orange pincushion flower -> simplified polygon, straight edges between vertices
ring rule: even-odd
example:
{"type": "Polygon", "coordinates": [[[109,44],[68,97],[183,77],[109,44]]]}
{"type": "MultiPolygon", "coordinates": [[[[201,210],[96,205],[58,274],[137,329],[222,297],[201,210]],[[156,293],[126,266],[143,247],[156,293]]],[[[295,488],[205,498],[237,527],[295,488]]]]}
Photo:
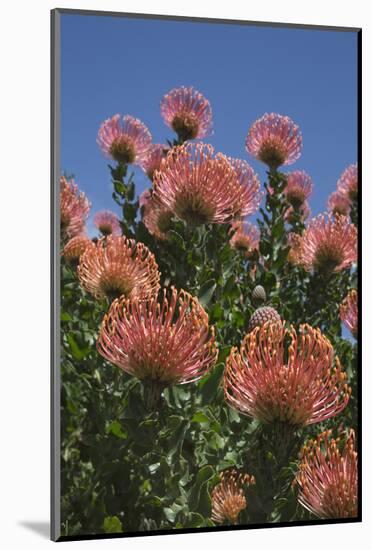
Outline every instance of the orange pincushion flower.
{"type": "Polygon", "coordinates": [[[61,239],[70,238],[84,233],[86,220],[89,214],[90,208],[90,204],[87,198],[83,192],[79,191],[77,184],[72,180],[68,181],[65,177],[60,177],[60,209],[61,239]]]}
{"type": "Polygon", "coordinates": [[[99,230],[103,236],[112,235],[120,236],[122,233],[120,222],[118,216],[114,213],[108,210],[104,210],[96,213],[93,220],[94,224],[99,230]]]}
{"type": "Polygon", "coordinates": [[[221,481],[214,488],[211,495],[212,511],[211,519],[217,523],[223,523],[226,521],[236,524],[241,511],[247,507],[247,501],[243,488],[256,483],[254,477],[243,473],[239,473],[234,469],[224,470],[220,475],[221,481]]]}
{"type": "Polygon", "coordinates": [[[231,231],[233,231],[232,237],[231,237],[229,242],[231,247],[243,252],[247,258],[253,257],[255,252],[259,250],[260,232],[258,228],[249,222],[245,221],[239,221],[233,223],[231,227],[231,231]]]}
{"type": "Polygon", "coordinates": [[[142,299],[150,298],[158,292],[160,275],[158,271],[158,267],[154,256],[144,244],[136,242],[123,236],[121,237],[111,235],[99,240],[93,248],[89,247],[81,257],[78,269],[79,280],[84,289],[98,299],[102,299],[106,297],[111,300],[122,295],[126,297],[138,297],[142,299]]]}
{"type": "Polygon", "coordinates": [[[345,298],[340,306],[340,317],[346,327],[348,328],[355,338],[357,337],[358,327],[358,297],[357,290],[352,289],[345,298]]]}
{"type": "Polygon", "coordinates": [[[244,217],[253,214],[257,211],[262,198],[263,194],[260,190],[260,183],[257,175],[249,164],[245,161],[240,159],[228,158],[229,161],[236,173],[240,184],[244,187],[245,191],[244,199],[246,206],[244,209],[244,217]]]}
{"type": "Polygon", "coordinates": [[[173,89],[161,99],[161,114],[167,126],[171,127],[178,135],[181,139],[186,140],[206,137],[212,133],[212,113],[210,103],[203,95],[192,87],[183,87],[173,89]]]}
{"type": "Polygon", "coordinates": [[[355,449],[355,435],[352,429],[344,442],[344,437],[332,438],[330,430],[320,434],[317,438],[306,443],[301,452],[300,470],[296,478],[296,483],[299,488],[298,500],[302,506],[321,519],[348,518],[358,517],[358,466],[357,453],[355,449]]]}
{"type": "Polygon", "coordinates": [[[182,290],[178,291],[173,286],[168,295],[164,289],[163,294],[155,296],[146,301],[142,301],[136,298],[127,300],[123,296],[113,302],[102,323],[97,346],[99,353],[109,361],[131,375],[143,381],[153,382],[164,387],[174,384],[181,384],[196,381],[206,374],[216,361],[217,353],[213,328],[209,327],[208,316],[196,298],[182,290]]]}
{"type": "Polygon", "coordinates": [[[352,224],[348,218],[337,214],[333,218],[324,215],[320,215],[310,221],[307,226],[302,235],[293,235],[290,242],[292,246],[290,253],[290,260],[294,263],[301,265],[308,271],[314,270],[326,273],[337,272],[350,267],[353,263],[357,261],[357,228],[352,224]]]}
{"type": "Polygon", "coordinates": [[[236,172],[226,157],[220,153],[215,155],[212,145],[187,143],[181,146],[173,148],[162,163],[160,171],[155,171],[153,193],[154,199],[160,207],[173,213],[180,219],[191,225],[200,225],[210,223],[230,223],[235,216],[242,216],[251,211],[252,200],[249,189],[240,183],[236,172]]]}
{"type": "Polygon", "coordinates": [[[282,422],[295,426],[302,426],[320,422],[334,416],[342,411],[348,403],[350,391],[346,384],[346,377],[338,360],[334,358],[333,348],[328,339],[319,330],[306,325],[301,325],[298,333],[291,327],[287,329],[282,322],[269,322],[245,335],[239,353],[236,347],[231,350],[224,375],[224,392],[227,403],[243,414],[256,418],[264,423],[282,422]],[[289,339],[290,344],[286,350],[286,343],[289,339]]]}
{"type": "Polygon", "coordinates": [[[74,237],[68,241],[63,250],[63,256],[65,257],[66,261],[72,264],[77,264],[81,256],[85,251],[89,247],[95,247],[94,243],[85,235],[79,235],[74,237]]]}
{"type": "Polygon", "coordinates": [[[165,209],[154,200],[152,197],[146,199],[146,203],[143,207],[143,212],[142,219],[148,231],[156,238],[160,240],[167,240],[167,232],[171,226],[171,222],[173,215],[171,211],[165,209]]]}

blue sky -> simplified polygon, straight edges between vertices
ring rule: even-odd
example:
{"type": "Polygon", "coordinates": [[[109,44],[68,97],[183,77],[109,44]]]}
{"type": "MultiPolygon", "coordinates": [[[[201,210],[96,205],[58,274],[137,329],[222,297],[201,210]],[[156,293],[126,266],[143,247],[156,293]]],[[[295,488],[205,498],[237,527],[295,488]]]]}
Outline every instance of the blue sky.
{"type": "MultiPolygon", "coordinates": [[[[344,168],[357,160],[357,38],[356,32],[343,32],[156,20],[132,19],[64,14],[62,18],[61,169],[74,174],[80,188],[85,191],[92,203],[92,214],[101,209],[118,211],[111,197],[112,191],[107,163],[96,143],[97,131],[102,121],[116,113],[130,114],[142,120],[149,128],[156,144],[174,136],[172,132],[161,120],[159,105],[162,96],[174,87],[192,85],[209,99],[213,110],[214,134],[205,140],[227,155],[248,160],[264,182],[265,167],[247,154],[244,143],[250,125],[265,112],[276,112],[290,116],[301,128],[303,135],[303,151],[300,160],[286,170],[303,169],[313,177],[314,189],[310,202],[313,215],[325,210],[328,195],[335,189],[337,180],[344,168]]],[[[150,184],[146,177],[138,168],[136,179],[138,194],[150,184]]]]}

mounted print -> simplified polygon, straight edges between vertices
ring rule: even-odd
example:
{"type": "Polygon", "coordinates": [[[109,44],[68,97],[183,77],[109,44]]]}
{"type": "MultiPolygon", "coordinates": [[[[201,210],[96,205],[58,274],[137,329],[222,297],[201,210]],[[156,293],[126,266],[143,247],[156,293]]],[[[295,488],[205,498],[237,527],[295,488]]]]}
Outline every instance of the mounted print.
{"type": "Polygon", "coordinates": [[[360,282],[358,272],[360,204],[360,29],[337,28],[57,9],[52,12],[52,384],[52,538],[61,540],[361,521],[359,462],[361,453],[360,412],[361,367],[359,363],[360,282]]]}

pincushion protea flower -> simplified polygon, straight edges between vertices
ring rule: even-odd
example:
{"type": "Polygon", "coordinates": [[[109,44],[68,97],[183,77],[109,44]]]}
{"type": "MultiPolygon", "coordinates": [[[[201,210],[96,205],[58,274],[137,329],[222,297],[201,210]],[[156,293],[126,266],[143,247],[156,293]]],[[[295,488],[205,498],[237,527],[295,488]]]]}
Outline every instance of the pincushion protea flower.
{"type": "Polygon", "coordinates": [[[163,293],[151,298],[147,301],[142,301],[136,298],[127,300],[123,296],[113,302],[102,323],[96,348],[103,357],[129,374],[134,376],[147,383],[152,388],[152,398],[156,402],[164,387],[174,384],[183,384],[196,381],[205,375],[216,361],[217,353],[213,328],[209,327],[208,316],[196,298],[182,290],[178,291],[173,287],[167,294],[164,289],[163,293]]]}
{"type": "Polygon", "coordinates": [[[139,120],[129,115],[125,115],[121,120],[121,114],[117,114],[102,123],[98,132],[97,142],[104,154],[122,164],[129,164],[134,163],[138,164],[144,160],[152,144],[152,137],[147,127],[139,120]]]}
{"type": "Polygon", "coordinates": [[[248,328],[248,332],[250,332],[256,328],[261,326],[268,322],[274,322],[281,321],[280,315],[278,313],[273,307],[269,306],[264,306],[255,310],[251,317],[249,321],[248,328]]]}
{"type": "Polygon", "coordinates": [[[156,238],[162,240],[168,239],[167,232],[170,228],[173,215],[171,211],[165,209],[155,201],[152,198],[147,201],[143,210],[143,214],[142,219],[148,231],[156,238]]]}
{"type": "Polygon", "coordinates": [[[152,196],[152,190],[150,189],[146,189],[140,194],[139,199],[139,207],[141,208],[145,208],[145,207],[150,200],[152,196]]]}
{"type": "Polygon", "coordinates": [[[251,209],[251,201],[249,190],[239,182],[237,174],[225,156],[219,153],[214,156],[214,150],[212,145],[188,143],[170,150],[161,167],[161,171],[155,171],[153,192],[154,198],[160,207],[173,213],[180,219],[191,225],[200,225],[210,223],[230,223],[235,216],[243,216],[251,209]]]}
{"type": "Polygon", "coordinates": [[[220,483],[215,486],[212,492],[211,497],[212,512],[211,519],[217,523],[223,523],[226,521],[236,524],[241,511],[247,507],[247,500],[244,491],[244,487],[255,484],[255,478],[245,473],[240,473],[233,469],[229,469],[220,473],[220,483]]]}
{"type": "Polygon", "coordinates": [[[307,201],[305,201],[299,208],[295,208],[291,206],[287,209],[284,215],[284,217],[285,221],[289,223],[293,223],[298,214],[302,221],[306,220],[310,215],[311,214],[311,210],[307,201]]]}
{"type": "Polygon", "coordinates": [[[260,232],[258,228],[249,222],[245,221],[236,221],[231,226],[232,236],[229,242],[231,247],[243,252],[247,258],[253,257],[255,252],[259,250],[260,232]]]}
{"type": "Polygon", "coordinates": [[[69,240],[63,249],[63,255],[67,262],[73,265],[77,265],[79,261],[80,257],[85,251],[89,247],[94,247],[94,243],[85,235],[78,235],[69,240]]]}
{"type": "Polygon", "coordinates": [[[160,277],[157,264],[154,256],[144,244],[136,242],[123,236],[110,236],[99,239],[95,247],[87,249],[81,257],[78,269],[78,277],[83,288],[97,299],[102,299],[106,297],[111,300],[122,295],[126,297],[138,297],[142,299],[150,298],[158,292],[160,277]]]}
{"type": "Polygon", "coordinates": [[[62,240],[82,234],[84,232],[86,220],[89,214],[90,208],[90,203],[84,193],[79,190],[77,185],[73,179],[69,181],[64,177],[60,177],[60,210],[61,236],[62,240]]]}
{"type": "Polygon", "coordinates": [[[337,438],[331,438],[331,431],[329,430],[320,434],[317,438],[306,443],[301,452],[301,458],[300,469],[295,481],[299,489],[298,500],[302,506],[321,519],[349,518],[358,517],[358,466],[357,453],[355,449],[355,433],[352,429],[344,442],[344,436],[337,438]]]}
{"type": "Polygon", "coordinates": [[[294,209],[298,209],[303,206],[305,202],[311,194],[313,189],[313,183],[311,177],[304,171],[295,171],[287,174],[287,184],[284,190],[284,193],[288,202],[294,209]]]}
{"type": "Polygon", "coordinates": [[[240,184],[244,187],[245,191],[244,199],[246,202],[246,207],[244,210],[244,217],[253,214],[257,211],[263,195],[263,193],[259,191],[260,187],[260,183],[257,175],[249,164],[245,161],[240,159],[228,158],[228,160],[236,172],[240,184]]]}
{"type": "Polygon", "coordinates": [[[328,199],[328,204],[327,202],[328,210],[334,215],[338,214],[348,216],[350,213],[351,208],[351,204],[349,198],[343,193],[339,191],[334,191],[336,192],[331,193],[328,199]]]}
{"type": "Polygon", "coordinates": [[[268,165],[271,169],[275,170],[281,165],[289,165],[295,162],[301,156],[302,138],[299,128],[289,117],[274,113],[266,113],[261,118],[254,122],[250,129],[246,138],[246,148],[249,153],[262,162],[268,165]]]}
{"type": "Polygon", "coordinates": [[[345,298],[340,306],[340,317],[344,324],[350,331],[355,338],[357,337],[358,327],[358,297],[357,290],[352,289],[345,298]]]}
{"type": "Polygon", "coordinates": [[[212,113],[209,101],[199,92],[192,87],[183,87],[173,89],[162,98],[161,105],[161,114],[165,124],[174,130],[182,141],[197,138],[204,138],[212,133],[212,113]]]}
{"type": "Polygon", "coordinates": [[[333,348],[329,341],[319,330],[306,325],[301,325],[298,334],[293,327],[287,328],[280,322],[269,322],[245,335],[239,353],[235,346],[230,352],[224,374],[224,392],[227,403],[241,413],[257,419],[263,423],[274,423],[279,422],[298,427],[323,421],[340,413],[348,403],[350,391],[346,384],[346,376],[338,360],[334,358],[333,348]],[[291,345],[285,346],[289,340],[291,345]]]}
{"type": "Polygon", "coordinates": [[[154,171],[159,169],[163,158],[166,156],[166,151],[167,147],[162,144],[155,144],[150,147],[147,154],[143,159],[140,164],[142,168],[146,173],[149,179],[153,180],[154,171]]]}
{"type": "Polygon", "coordinates": [[[292,247],[290,253],[290,258],[292,262],[302,266],[308,271],[314,270],[325,273],[337,272],[347,268],[357,261],[357,229],[350,221],[347,217],[336,214],[333,218],[325,215],[319,215],[311,220],[308,224],[302,235],[292,235],[290,242],[292,247]]]}
{"type": "Polygon", "coordinates": [[[98,228],[102,235],[106,236],[111,235],[120,236],[122,233],[120,224],[118,216],[114,213],[105,209],[104,211],[100,211],[95,214],[94,219],[94,225],[98,228]]]}
{"type": "Polygon", "coordinates": [[[357,164],[348,166],[341,175],[337,183],[338,191],[342,193],[349,198],[351,202],[356,202],[358,198],[358,168],[357,164]]]}

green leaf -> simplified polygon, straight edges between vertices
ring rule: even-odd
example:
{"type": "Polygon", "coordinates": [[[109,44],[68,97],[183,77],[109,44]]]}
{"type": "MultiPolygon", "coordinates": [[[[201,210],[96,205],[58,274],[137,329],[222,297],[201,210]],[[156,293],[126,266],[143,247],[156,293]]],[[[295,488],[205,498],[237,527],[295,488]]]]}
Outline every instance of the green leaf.
{"type": "Polygon", "coordinates": [[[204,404],[209,403],[214,399],[217,393],[224,370],[224,364],[218,364],[209,375],[202,380],[199,385],[201,391],[202,401],[204,404]]]}
{"type": "Polygon", "coordinates": [[[203,307],[207,306],[211,299],[214,293],[217,286],[215,279],[212,279],[208,281],[200,288],[200,290],[198,294],[199,301],[203,307]]]}
{"type": "Polygon", "coordinates": [[[191,420],[191,422],[199,423],[201,424],[205,423],[209,423],[209,419],[203,412],[199,411],[194,414],[191,420]]]}
{"type": "Polygon", "coordinates": [[[206,501],[208,495],[204,493],[207,492],[207,484],[210,479],[214,476],[214,469],[210,465],[206,465],[200,469],[196,477],[195,485],[193,486],[189,496],[189,507],[192,512],[197,512],[200,504],[201,496],[206,497],[206,501]]]}
{"type": "Polygon", "coordinates": [[[106,534],[107,533],[119,533],[123,532],[122,526],[121,522],[117,516],[108,516],[104,519],[103,528],[106,534]]]}
{"type": "Polygon", "coordinates": [[[122,430],[120,422],[116,420],[114,420],[107,426],[106,431],[107,434],[112,434],[121,439],[127,439],[128,434],[122,430]]]}

